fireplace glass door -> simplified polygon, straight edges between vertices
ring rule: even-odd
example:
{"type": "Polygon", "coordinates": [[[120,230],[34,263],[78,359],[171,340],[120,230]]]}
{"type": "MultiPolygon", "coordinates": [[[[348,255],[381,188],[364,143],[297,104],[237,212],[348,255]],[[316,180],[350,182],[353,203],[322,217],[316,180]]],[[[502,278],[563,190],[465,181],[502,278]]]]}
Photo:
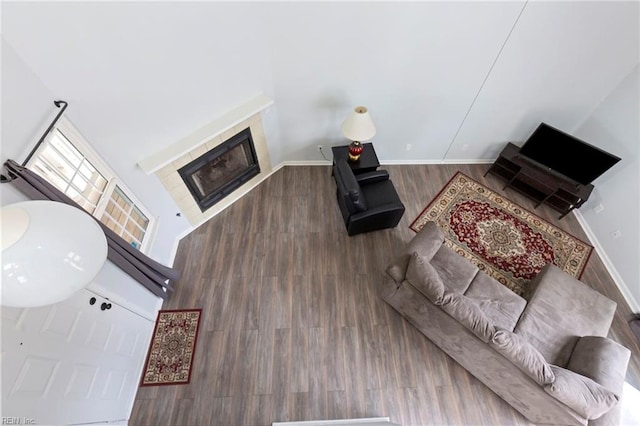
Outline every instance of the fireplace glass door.
{"type": "Polygon", "coordinates": [[[250,130],[248,128],[180,169],[179,173],[185,182],[195,200],[203,212],[260,172],[258,161],[250,130]]]}

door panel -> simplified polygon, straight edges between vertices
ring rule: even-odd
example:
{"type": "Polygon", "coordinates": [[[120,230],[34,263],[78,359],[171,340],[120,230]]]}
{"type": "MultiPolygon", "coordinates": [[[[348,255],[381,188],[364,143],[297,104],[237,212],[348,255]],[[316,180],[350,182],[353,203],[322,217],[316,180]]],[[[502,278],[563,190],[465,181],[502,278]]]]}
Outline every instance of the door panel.
{"type": "MultiPolygon", "coordinates": [[[[46,398],[51,388],[51,384],[59,369],[61,362],[54,359],[38,356],[26,356],[17,377],[10,390],[8,400],[17,399],[35,399],[46,398]]],[[[3,382],[3,393],[5,391],[3,382]]]]}
{"type": "Polygon", "coordinates": [[[87,290],[81,290],[71,298],[54,305],[29,309],[2,308],[2,416],[33,418],[37,424],[68,424],[112,421],[128,419],[153,329],[154,323],[111,302],[109,309],[101,310],[102,304],[109,301],[87,290]],[[89,302],[92,297],[96,299],[92,306],[89,302]]]}

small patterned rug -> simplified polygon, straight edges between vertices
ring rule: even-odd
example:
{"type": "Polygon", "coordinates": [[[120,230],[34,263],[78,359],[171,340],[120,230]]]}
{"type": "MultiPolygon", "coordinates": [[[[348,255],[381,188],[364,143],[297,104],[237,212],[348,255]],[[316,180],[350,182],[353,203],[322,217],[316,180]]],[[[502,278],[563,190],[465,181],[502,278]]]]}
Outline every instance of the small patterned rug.
{"type": "Polygon", "coordinates": [[[190,380],[201,313],[202,309],[191,309],[189,310],[165,310],[159,312],[146,363],[140,386],[188,384],[190,380]]]}
{"type": "Polygon", "coordinates": [[[519,295],[524,294],[528,282],[548,263],[552,262],[570,275],[580,278],[593,249],[593,247],[548,222],[463,174],[458,172],[430,203],[409,227],[417,233],[427,221],[435,221],[445,235],[445,244],[449,247],[519,295]]]}

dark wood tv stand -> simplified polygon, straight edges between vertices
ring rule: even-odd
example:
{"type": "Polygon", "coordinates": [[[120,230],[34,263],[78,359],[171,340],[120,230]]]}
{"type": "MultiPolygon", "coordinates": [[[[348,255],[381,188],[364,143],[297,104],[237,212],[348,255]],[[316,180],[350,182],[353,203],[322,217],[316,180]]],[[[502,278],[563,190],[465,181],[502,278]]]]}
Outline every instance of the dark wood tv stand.
{"type": "Polygon", "coordinates": [[[594,187],[592,184],[584,185],[578,183],[571,179],[520,154],[520,148],[512,143],[508,143],[494,163],[490,167],[485,174],[491,173],[503,179],[507,182],[503,189],[510,187],[522,193],[537,202],[536,207],[545,204],[560,212],[560,219],[573,210],[580,207],[586,202],[594,187]]]}

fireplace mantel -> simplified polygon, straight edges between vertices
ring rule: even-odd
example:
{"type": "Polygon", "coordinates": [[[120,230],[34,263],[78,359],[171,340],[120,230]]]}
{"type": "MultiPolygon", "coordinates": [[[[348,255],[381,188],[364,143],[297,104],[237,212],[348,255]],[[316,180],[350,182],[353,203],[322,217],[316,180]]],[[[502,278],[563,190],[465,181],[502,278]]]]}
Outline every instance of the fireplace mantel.
{"type": "Polygon", "coordinates": [[[187,136],[156,153],[142,160],[138,163],[139,167],[148,175],[152,174],[186,154],[204,144],[213,138],[232,128],[252,116],[266,109],[274,103],[272,99],[263,94],[259,95],[237,107],[187,136]]]}

